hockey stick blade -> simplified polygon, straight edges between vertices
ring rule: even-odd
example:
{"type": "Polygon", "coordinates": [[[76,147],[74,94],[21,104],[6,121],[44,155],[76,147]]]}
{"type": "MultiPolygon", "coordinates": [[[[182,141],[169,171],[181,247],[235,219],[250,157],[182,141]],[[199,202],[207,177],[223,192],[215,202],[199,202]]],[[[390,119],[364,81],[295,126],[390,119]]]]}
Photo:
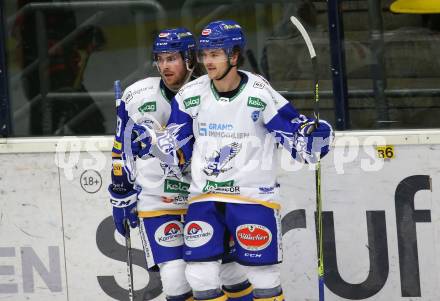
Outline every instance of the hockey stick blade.
{"type": "Polygon", "coordinates": [[[314,79],[314,86],[315,106],[314,113],[316,121],[316,127],[318,127],[320,118],[319,113],[319,96],[318,73],[318,68],[316,56],[316,52],[310,37],[306,30],[299,20],[295,17],[291,15],[290,19],[293,25],[298,29],[306,44],[311,59],[314,79]]]}
{"type": "Polygon", "coordinates": [[[310,56],[312,59],[317,56],[311,40],[306,30],[299,20],[296,17],[292,16],[291,15],[290,19],[293,24],[300,32],[302,36],[306,43],[310,56]]]}

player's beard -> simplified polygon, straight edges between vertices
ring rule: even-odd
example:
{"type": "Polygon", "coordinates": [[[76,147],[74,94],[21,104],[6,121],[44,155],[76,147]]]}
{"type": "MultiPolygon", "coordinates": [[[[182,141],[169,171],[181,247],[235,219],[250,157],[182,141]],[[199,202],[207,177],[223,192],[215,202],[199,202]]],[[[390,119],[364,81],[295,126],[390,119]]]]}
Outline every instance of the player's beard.
{"type": "Polygon", "coordinates": [[[184,70],[180,72],[172,71],[164,71],[161,75],[163,80],[165,84],[170,90],[175,91],[179,90],[182,85],[183,85],[188,71],[185,68],[184,70]]]}

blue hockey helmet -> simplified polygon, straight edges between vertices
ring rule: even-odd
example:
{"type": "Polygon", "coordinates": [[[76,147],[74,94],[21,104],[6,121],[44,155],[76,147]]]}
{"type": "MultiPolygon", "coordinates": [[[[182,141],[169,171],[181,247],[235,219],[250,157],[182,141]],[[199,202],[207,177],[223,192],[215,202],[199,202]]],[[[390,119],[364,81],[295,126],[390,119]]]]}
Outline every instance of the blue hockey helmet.
{"type": "Polygon", "coordinates": [[[246,43],[244,34],[242,29],[240,25],[234,21],[230,20],[221,20],[209,23],[202,31],[199,41],[199,50],[210,49],[225,49],[229,53],[234,46],[238,46],[240,49],[244,49],[246,43]]]}
{"type": "Polygon", "coordinates": [[[179,28],[167,29],[160,31],[153,44],[153,56],[156,61],[156,55],[161,53],[178,52],[182,53],[183,58],[190,63],[194,60],[195,56],[196,44],[195,40],[191,32],[185,28],[181,27],[179,28]]]}

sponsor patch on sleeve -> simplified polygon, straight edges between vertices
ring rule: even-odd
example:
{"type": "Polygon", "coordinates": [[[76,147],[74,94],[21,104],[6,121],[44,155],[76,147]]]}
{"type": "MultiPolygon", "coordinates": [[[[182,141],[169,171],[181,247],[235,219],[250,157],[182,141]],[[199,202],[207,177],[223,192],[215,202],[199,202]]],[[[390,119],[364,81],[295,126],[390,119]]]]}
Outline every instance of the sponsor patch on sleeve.
{"type": "Polygon", "coordinates": [[[200,96],[196,96],[188,98],[187,98],[183,100],[183,101],[185,108],[186,109],[200,105],[200,96]]]}
{"type": "Polygon", "coordinates": [[[151,102],[146,102],[139,107],[138,106],[138,111],[142,113],[151,112],[155,112],[157,108],[156,103],[156,101],[149,101],[151,102]]]}
{"type": "Polygon", "coordinates": [[[250,96],[248,99],[247,106],[255,108],[260,109],[263,111],[264,111],[266,107],[266,103],[264,102],[259,98],[250,96]]]}

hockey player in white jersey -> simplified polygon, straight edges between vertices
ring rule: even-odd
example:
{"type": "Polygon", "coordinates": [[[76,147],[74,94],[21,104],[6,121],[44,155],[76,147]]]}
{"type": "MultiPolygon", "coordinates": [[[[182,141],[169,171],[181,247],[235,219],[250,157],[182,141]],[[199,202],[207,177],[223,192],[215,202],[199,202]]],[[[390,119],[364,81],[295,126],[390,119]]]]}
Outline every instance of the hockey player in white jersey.
{"type": "MultiPolygon", "coordinates": [[[[130,119],[149,127],[166,124],[171,111],[170,102],[179,88],[190,79],[196,64],[195,40],[190,32],[184,28],[162,30],[154,41],[153,56],[161,77],[150,77],[136,82],[125,90],[118,108],[118,127],[113,150],[113,160],[112,183],[109,188],[113,210],[113,215],[116,228],[121,235],[125,234],[124,223],[127,219],[132,227],[136,227],[140,217],[140,230],[148,269],[159,269],[164,290],[167,300],[190,300],[192,296],[191,289],[185,277],[185,264],[182,259],[183,235],[183,227],[182,220],[187,208],[187,199],[190,177],[186,170],[179,169],[151,156],[137,160],[133,166],[123,159],[130,156],[124,153],[124,134],[131,136],[130,119]]],[[[245,282],[249,297],[249,283],[243,270],[235,264],[230,263],[223,265],[221,274],[224,284],[236,285],[245,282]]],[[[134,153],[138,144],[131,144],[134,153]]],[[[235,300],[251,300],[249,299],[239,298],[235,300]]],[[[247,296],[242,291],[241,296],[247,296]]]]}
{"type": "Polygon", "coordinates": [[[187,263],[186,276],[192,288],[195,300],[227,300],[220,287],[219,271],[221,255],[224,251],[225,232],[231,232],[236,249],[235,256],[236,261],[248,267],[248,276],[254,288],[253,293],[254,300],[284,300],[280,280],[280,266],[282,256],[280,210],[276,172],[276,145],[281,144],[290,151],[293,158],[311,162],[319,156],[323,156],[328,152],[332,133],[331,125],[321,119],[317,128],[314,121],[299,114],[291,104],[271,87],[264,78],[238,69],[245,46],[245,37],[241,27],[233,21],[217,21],[209,24],[203,29],[199,41],[199,56],[208,74],[183,86],[172,101],[169,125],[179,128],[176,145],[181,141],[190,140],[179,149],[181,163],[191,159],[192,180],[189,190],[190,194],[189,205],[184,228],[184,259],[187,263]]]}
{"type": "Polygon", "coordinates": [[[189,184],[189,179],[184,172],[173,170],[166,164],[155,158],[135,161],[135,167],[126,163],[123,144],[124,138],[127,134],[130,119],[135,122],[147,124],[152,121],[165,125],[170,113],[170,101],[176,92],[190,77],[195,64],[196,43],[191,33],[185,28],[162,30],[154,41],[153,50],[154,60],[158,67],[161,77],[151,77],[138,81],[125,89],[121,102],[118,108],[118,128],[112,155],[113,162],[112,183],[109,188],[113,210],[113,216],[116,228],[121,235],[125,235],[124,223],[128,220],[132,228],[139,224],[148,269],[159,269],[164,290],[167,300],[183,301],[192,299],[191,289],[184,275],[185,264],[182,258],[183,232],[182,215],[186,212],[187,204],[187,191],[189,184]]]}

